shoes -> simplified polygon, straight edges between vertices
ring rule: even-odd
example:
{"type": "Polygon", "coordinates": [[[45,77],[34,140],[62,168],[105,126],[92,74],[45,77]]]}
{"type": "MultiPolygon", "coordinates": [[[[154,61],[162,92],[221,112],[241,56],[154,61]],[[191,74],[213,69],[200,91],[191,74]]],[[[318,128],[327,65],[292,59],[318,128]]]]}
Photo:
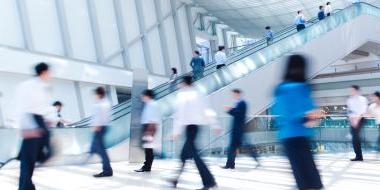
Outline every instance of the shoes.
{"type": "Polygon", "coordinates": [[[168,181],[170,182],[172,186],[171,187],[173,188],[177,188],[178,180],[175,179],[173,180],[168,181]]]}
{"type": "Polygon", "coordinates": [[[350,161],[363,161],[363,158],[352,158],[354,159],[350,159],[350,161]]]}
{"type": "Polygon", "coordinates": [[[235,166],[223,166],[220,168],[225,169],[235,169],[235,166]]]}
{"type": "Polygon", "coordinates": [[[152,170],[150,169],[140,168],[142,169],[133,170],[136,172],[149,172],[152,170]]]}
{"type": "Polygon", "coordinates": [[[206,186],[200,189],[197,190],[208,190],[212,189],[217,188],[217,184],[215,182],[214,184],[210,186],[206,186]]]}
{"type": "Polygon", "coordinates": [[[105,177],[109,177],[113,176],[113,172],[101,172],[101,173],[93,175],[93,177],[98,178],[105,177]]]}

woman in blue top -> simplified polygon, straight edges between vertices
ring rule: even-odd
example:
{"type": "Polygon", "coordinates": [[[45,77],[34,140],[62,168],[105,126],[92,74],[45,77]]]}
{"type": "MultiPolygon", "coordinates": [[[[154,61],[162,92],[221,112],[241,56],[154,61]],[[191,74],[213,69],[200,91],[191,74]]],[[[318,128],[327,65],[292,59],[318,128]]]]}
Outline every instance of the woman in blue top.
{"type": "Polygon", "coordinates": [[[320,112],[315,110],[315,108],[311,94],[311,90],[306,80],[307,66],[306,60],[303,56],[297,55],[293,55],[288,58],[286,71],[284,77],[284,81],[275,89],[275,103],[273,107],[274,114],[279,116],[276,119],[276,124],[279,129],[279,137],[283,144],[286,155],[289,159],[298,188],[302,190],[311,189],[320,189],[323,187],[320,176],[315,164],[311,150],[310,142],[309,138],[313,135],[313,130],[311,127],[315,124],[315,120],[321,116],[320,112]]]}

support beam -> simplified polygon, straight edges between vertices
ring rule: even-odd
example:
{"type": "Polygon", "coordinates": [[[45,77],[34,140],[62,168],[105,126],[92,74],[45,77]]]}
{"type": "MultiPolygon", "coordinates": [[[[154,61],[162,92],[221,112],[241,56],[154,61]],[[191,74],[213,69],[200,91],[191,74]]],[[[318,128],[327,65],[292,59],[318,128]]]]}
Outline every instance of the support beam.
{"type": "Polygon", "coordinates": [[[99,24],[96,12],[95,1],[93,0],[87,0],[87,6],[90,19],[91,30],[95,47],[96,54],[97,58],[97,61],[99,64],[102,63],[105,58],[103,47],[101,40],[101,35],[99,29],[99,24]]]}
{"type": "Polygon", "coordinates": [[[122,49],[123,64],[126,69],[131,69],[132,67],[131,63],[130,62],[130,58],[128,50],[129,46],[128,48],[127,34],[125,30],[124,22],[124,18],[122,13],[123,9],[120,0],[114,0],[113,4],[115,12],[116,19],[119,37],[119,40],[123,50],[122,49]]]}
{"type": "Polygon", "coordinates": [[[227,30],[226,29],[222,29],[223,39],[224,44],[226,52],[226,55],[229,55],[229,48],[228,50],[229,47],[227,34],[227,30]]]}
{"type": "Polygon", "coordinates": [[[194,28],[194,25],[192,23],[192,14],[191,10],[192,6],[190,5],[186,5],[186,12],[187,20],[189,31],[190,38],[192,50],[196,50],[196,36],[194,28]]]}
{"type": "Polygon", "coordinates": [[[189,61],[187,59],[186,61],[184,50],[183,51],[184,45],[181,29],[179,24],[180,22],[179,18],[178,18],[176,6],[174,0],[170,0],[171,10],[173,18],[174,23],[174,27],[175,31],[178,50],[180,60],[180,64],[182,73],[186,73],[187,72],[187,68],[185,64],[189,61]]]}
{"type": "Polygon", "coordinates": [[[74,83],[75,93],[78,104],[78,108],[80,116],[80,119],[83,119],[85,117],[85,113],[84,109],[82,96],[80,88],[80,86],[79,82],[75,81],[74,83]]]}
{"type": "Polygon", "coordinates": [[[72,58],[74,58],[73,50],[72,48],[70,35],[68,29],[68,22],[67,22],[65,9],[63,1],[59,0],[55,0],[55,3],[57,12],[57,16],[60,29],[62,42],[64,51],[64,56],[72,58]]]}
{"type": "Polygon", "coordinates": [[[169,53],[167,44],[167,40],[166,31],[164,27],[164,23],[163,16],[161,9],[161,3],[158,1],[154,1],[156,16],[159,24],[157,25],[160,38],[160,45],[163,57],[164,62],[165,72],[166,75],[170,75],[170,71],[171,67],[170,64],[169,53]]]}
{"type": "Polygon", "coordinates": [[[30,24],[27,13],[26,5],[25,4],[25,0],[16,0],[17,9],[20,19],[21,29],[24,41],[24,47],[29,50],[34,50],[34,46],[30,24]]]}
{"type": "Polygon", "coordinates": [[[135,0],[136,10],[138,18],[138,23],[140,31],[142,44],[145,61],[146,67],[149,72],[149,73],[153,73],[152,61],[151,57],[151,53],[149,47],[149,43],[147,37],[146,28],[146,24],[144,19],[143,10],[143,2],[140,0],[135,0]]]}

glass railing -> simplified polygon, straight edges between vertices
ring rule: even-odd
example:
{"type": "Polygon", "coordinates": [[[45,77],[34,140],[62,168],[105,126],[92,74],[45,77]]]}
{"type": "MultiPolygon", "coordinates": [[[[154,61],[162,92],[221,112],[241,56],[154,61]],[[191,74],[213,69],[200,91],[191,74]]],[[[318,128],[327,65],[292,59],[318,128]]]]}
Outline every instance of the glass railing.
{"type": "MultiPolygon", "coordinates": [[[[329,116],[319,121],[318,125],[314,127],[313,146],[313,151],[318,152],[346,152],[351,151],[351,141],[349,121],[348,122],[347,116],[329,116]]],[[[276,149],[279,154],[281,147],[277,134],[278,129],[274,126],[275,120],[275,116],[259,116],[252,116],[245,129],[244,146],[247,147],[254,147],[262,153],[276,153],[270,150],[276,149]]],[[[197,141],[200,153],[206,156],[224,156],[226,153],[230,142],[231,124],[231,118],[228,116],[218,118],[222,132],[219,134],[213,132],[213,129],[206,126],[201,127],[201,131],[197,141]]],[[[368,117],[361,134],[362,141],[364,150],[373,150],[379,148],[380,127],[376,124],[374,119],[368,117]]],[[[181,140],[172,141],[164,136],[162,139],[162,149],[166,157],[172,158],[179,155],[184,142],[182,136],[181,140]]],[[[173,133],[173,122],[171,118],[167,118],[164,122],[165,127],[163,133],[169,135],[173,133]]]]}

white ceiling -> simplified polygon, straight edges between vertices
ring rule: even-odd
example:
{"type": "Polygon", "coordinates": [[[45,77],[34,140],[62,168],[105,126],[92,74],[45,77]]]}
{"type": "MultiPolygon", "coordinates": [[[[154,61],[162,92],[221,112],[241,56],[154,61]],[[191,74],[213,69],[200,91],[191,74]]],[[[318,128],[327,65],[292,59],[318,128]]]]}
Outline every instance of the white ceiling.
{"type": "MultiPolygon", "coordinates": [[[[319,5],[323,5],[328,1],[326,0],[192,0],[195,4],[204,8],[211,14],[216,17],[217,17],[232,28],[246,36],[257,38],[263,36],[264,27],[270,25],[274,31],[278,30],[293,23],[297,10],[304,10],[304,13],[307,18],[311,18],[317,15],[319,5]]],[[[343,8],[351,4],[352,0],[328,0],[331,2],[333,9],[343,8]]],[[[367,2],[379,5],[380,4],[380,0],[365,0],[367,2]]]]}

